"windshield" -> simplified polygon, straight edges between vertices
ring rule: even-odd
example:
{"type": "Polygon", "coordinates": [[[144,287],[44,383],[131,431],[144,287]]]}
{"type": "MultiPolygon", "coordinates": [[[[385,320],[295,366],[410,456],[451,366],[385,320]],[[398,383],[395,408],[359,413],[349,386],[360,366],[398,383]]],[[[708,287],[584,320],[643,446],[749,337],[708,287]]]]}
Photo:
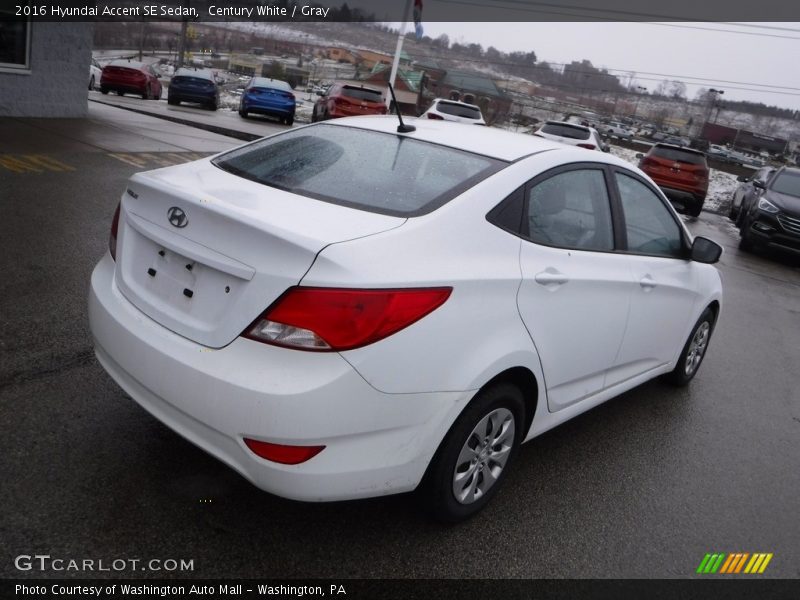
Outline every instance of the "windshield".
{"type": "Polygon", "coordinates": [[[652,155],[669,160],[685,163],[699,165],[706,165],[706,162],[704,154],[683,149],[661,146],[654,146],[652,150],[652,155]]]}
{"type": "Polygon", "coordinates": [[[785,171],[777,176],[773,181],[771,188],[772,191],[796,197],[800,197],[800,173],[785,171]]]}
{"type": "Polygon", "coordinates": [[[382,102],[382,94],[378,91],[366,88],[360,88],[348,86],[342,86],[342,95],[352,98],[357,99],[380,103],[382,102]]]}
{"type": "Polygon", "coordinates": [[[213,164],[229,172],[265,185],[320,200],[380,213],[401,216],[413,216],[434,210],[476,183],[503,168],[507,163],[491,158],[398,135],[333,125],[313,125],[268,138],[229,152],[214,160],[213,164]]]}

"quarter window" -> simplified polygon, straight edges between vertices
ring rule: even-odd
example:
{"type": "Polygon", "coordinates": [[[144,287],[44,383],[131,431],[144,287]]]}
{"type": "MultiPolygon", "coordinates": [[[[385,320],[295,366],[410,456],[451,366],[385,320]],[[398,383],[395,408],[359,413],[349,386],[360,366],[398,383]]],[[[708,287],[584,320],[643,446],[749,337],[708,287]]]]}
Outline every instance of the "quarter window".
{"type": "Polygon", "coordinates": [[[615,174],[625,219],[628,248],[630,252],[652,255],[679,258],[683,258],[683,243],[680,227],[659,197],[647,186],[633,177],[617,172],[615,174]]]}
{"type": "Polygon", "coordinates": [[[609,201],[603,172],[598,169],[578,169],[560,173],[530,187],[527,198],[528,234],[533,242],[551,246],[587,250],[610,251],[614,248],[609,201]]]}

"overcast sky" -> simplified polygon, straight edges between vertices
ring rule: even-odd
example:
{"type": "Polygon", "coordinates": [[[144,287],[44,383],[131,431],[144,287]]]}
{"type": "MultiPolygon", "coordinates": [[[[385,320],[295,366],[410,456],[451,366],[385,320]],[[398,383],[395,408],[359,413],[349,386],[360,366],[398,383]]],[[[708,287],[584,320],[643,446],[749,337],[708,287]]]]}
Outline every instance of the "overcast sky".
{"type": "Polygon", "coordinates": [[[638,84],[653,90],[667,74],[688,84],[688,97],[693,98],[699,86],[725,90],[722,99],[748,100],[800,110],[800,23],[758,23],[754,24],[696,23],[653,24],[647,23],[458,23],[424,22],[424,33],[434,38],[445,32],[452,41],[467,43],[475,42],[505,51],[534,51],[539,61],[566,63],[587,58],[595,66],[636,72],[638,84]]]}

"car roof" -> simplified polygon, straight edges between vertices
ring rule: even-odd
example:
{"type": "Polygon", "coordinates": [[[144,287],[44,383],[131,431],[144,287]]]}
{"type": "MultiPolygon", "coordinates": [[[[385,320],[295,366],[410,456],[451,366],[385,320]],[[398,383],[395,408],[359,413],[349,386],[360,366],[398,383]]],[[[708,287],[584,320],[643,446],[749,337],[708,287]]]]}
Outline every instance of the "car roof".
{"type": "Polygon", "coordinates": [[[137,61],[132,61],[123,59],[119,59],[111,62],[106,66],[124,67],[134,69],[141,69],[145,67],[145,63],[137,61]]]}
{"type": "Polygon", "coordinates": [[[253,86],[264,87],[268,87],[290,91],[292,91],[291,86],[287,82],[280,80],[271,78],[261,77],[254,77],[251,82],[253,86]]]}
{"type": "Polygon", "coordinates": [[[195,77],[208,79],[213,81],[214,77],[213,74],[210,70],[204,69],[181,68],[176,71],[174,75],[175,77],[180,76],[195,77]]]}
{"type": "MultiPolygon", "coordinates": [[[[409,138],[443,145],[485,156],[511,162],[542,151],[551,151],[574,152],[574,147],[531,135],[512,132],[493,127],[477,127],[473,124],[405,117],[404,122],[415,125],[416,131],[403,135],[409,138]]],[[[389,116],[375,116],[349,117],[325,121],[325,124],[353,127],[388,133],[397,134],[398,120],[395,115],[389,116]]],[[[614,164],[631,168],[630,164],[616,157],[597,152],[597,156],[590,157],[592,161],[614,164]]],[[[583,154],[587,151],[579,149],[583,154]]]]}

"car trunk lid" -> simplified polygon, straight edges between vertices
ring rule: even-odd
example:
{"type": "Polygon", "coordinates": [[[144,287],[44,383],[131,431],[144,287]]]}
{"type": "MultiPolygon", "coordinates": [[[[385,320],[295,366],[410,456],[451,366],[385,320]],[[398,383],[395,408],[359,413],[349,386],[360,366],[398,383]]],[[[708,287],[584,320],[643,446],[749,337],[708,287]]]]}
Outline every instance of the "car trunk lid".
{"type": "Polygon", "coordinates": [[[123,196],[117,254],[117,283],[124,296],[146,315],[176,333],[206,346],[217,348],[227,345],[290,286],[298,284],[313,262],[318,252],[329,244],[367,236],[403,225],[405,218],[377,214],[323,202],[256,183],[226,172],[204,161],[133,175],[123,196]]]}

